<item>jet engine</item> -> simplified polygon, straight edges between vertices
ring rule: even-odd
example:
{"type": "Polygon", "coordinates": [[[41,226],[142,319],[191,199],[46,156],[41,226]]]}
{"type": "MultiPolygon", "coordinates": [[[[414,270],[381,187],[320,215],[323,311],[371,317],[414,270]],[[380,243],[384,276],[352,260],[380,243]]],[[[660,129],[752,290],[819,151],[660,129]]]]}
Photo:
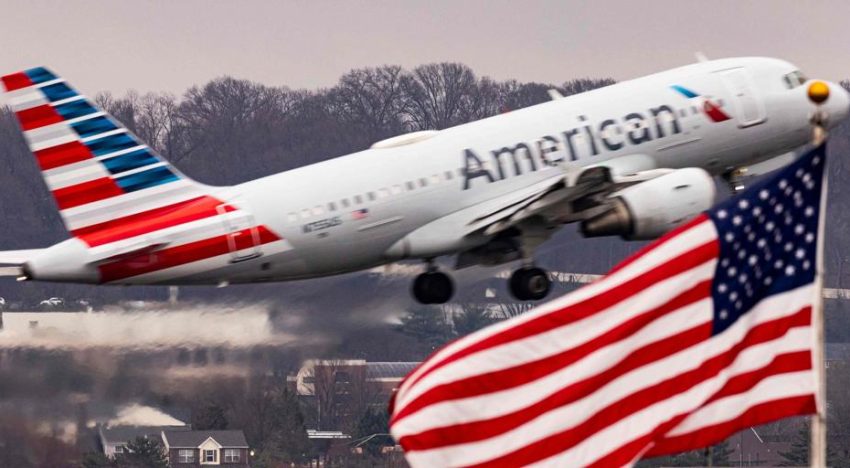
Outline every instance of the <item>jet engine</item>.
{"type": "Polygon", "coordinates": [[[689,219],[712,206],[716,192],[716,186],[711,175],[699,168],[678,169],[660,177],[628,187],[611,195],[608,200],[609,210],[581,222],[581,231],[587,237],[618,235],[629,240],[653,239],[662,235],[689,219]]]}

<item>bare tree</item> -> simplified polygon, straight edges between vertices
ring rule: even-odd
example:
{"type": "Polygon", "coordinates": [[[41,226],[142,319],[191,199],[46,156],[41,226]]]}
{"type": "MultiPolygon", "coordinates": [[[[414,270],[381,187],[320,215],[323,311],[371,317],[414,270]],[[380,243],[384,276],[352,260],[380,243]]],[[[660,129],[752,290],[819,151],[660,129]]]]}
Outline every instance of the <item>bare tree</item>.
{"type": "Polygon", "coordinates": [[[329,93],[330,111],[346,124],[355,126],[363,130],[369,140],[373,141],[404,132],[401,116],[404,103],[401,85],[402,69],[398,66],[384,66],[376,68],[355,69],[342,76],[338,84],[329,93]]]}
{"type": "Polygon", "coordinates": [[[412,128],[417,130],[432,129],[442,129],[457,125],[468,121],[469,103],[477,91],[477,80],[472,70],[463,64],[455,63],[438,63],[419,66],[403,77],[402,84],[405,94],[405,114],[412,128]]]}

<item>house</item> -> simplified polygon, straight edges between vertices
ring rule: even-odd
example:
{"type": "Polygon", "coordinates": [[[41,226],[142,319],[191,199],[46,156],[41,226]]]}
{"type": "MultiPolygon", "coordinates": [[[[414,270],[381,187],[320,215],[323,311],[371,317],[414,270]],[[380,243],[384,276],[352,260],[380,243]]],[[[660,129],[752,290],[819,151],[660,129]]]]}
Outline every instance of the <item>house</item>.
{"type": "Polygon", "coordinates": [[[174,432],[191,430],[189,426],[147,426],[125,425],[111,426],[100,425],[98,428],[98,436],[100,445],[104,454],[108,457],[113,458],[118,454],[125,453],[129,442],[139,437],[147,438],[151,438],[159,441],[163,431],[170,431],[174,432]]]}
{"type": "Polygon", "coordinates": [[[163,430],[161,435],[171,467],[182,467],[212,465],[232,467],[250,467],[249,454],[249,448],[243,432],[239,430],[180,431],[163,430]]]}

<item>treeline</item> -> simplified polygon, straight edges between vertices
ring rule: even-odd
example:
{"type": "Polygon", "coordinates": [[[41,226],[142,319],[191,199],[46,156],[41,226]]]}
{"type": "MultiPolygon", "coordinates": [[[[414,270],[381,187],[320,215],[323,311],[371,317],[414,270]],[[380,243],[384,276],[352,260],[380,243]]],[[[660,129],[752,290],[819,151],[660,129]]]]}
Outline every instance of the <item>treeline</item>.
{"type": "Polygon", "coordinates": [[[343,75],[336,86],[315,91],[295,90],[226,77],[216,79],[202,86],[192,87],[180,97],[162,93],[138,94],[132,92],[119,98],[107,93],[96,96],[96,101],[167,158],[203,182],[214,184],[232,184],[364,149],[376,141],[407,132],[429,129],[442,129],[546,101],[548,89],[557,89],[564,94],[571,94],[610,84],[612,80],[579,79],[560,84],[522,83],[512,80],[499,82],[477,75],[467,66],[456,63],[440,63],[419,66],[409,71],[397,66],[356,69],[343,75]]]}

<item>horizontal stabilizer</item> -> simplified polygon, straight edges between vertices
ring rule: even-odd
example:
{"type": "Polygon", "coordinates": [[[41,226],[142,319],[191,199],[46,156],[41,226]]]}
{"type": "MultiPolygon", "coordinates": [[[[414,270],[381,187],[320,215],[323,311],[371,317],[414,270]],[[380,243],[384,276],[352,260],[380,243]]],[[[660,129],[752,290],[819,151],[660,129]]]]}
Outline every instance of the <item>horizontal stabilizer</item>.
{"type": "Polygon", "coordinates": [[[22,265],[45,249],[29,249],[27,250],[20,250],[0,251],[0,265],[22,265]]]}

